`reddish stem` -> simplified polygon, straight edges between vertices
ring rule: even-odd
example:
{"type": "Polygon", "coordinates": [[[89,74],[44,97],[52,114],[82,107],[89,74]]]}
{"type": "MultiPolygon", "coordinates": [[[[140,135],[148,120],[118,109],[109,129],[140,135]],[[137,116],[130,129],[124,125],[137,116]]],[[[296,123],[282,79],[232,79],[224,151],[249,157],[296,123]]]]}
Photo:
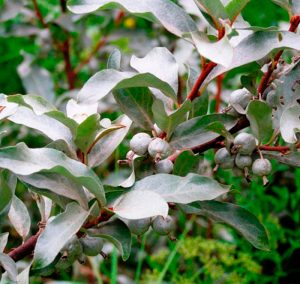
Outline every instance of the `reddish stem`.
{"type": "Polygon", "coordinates": [[[98,42],[87,57],[81,62],[77,68],[75,68],[74,73],[77,74],[78,74],[81,69],[90,62],[94,55],[105,45],[107,41],[107,37],[105,37],[98,41],[98,42]]]}
{"type": "Polygon", "coordinates": [[[62,47],[61,50],[63,54],[65,65],[65,70],[68,82],[69,88],[71,90],[75,88],[76,75],[73,70],[72,68],[70,54],[70,41],[69,36],[64,42],[62,47]]]}
{"type": "Polygon", "coordinates": [[[38,18],[43,27],[47,28],[48,26],[46,22],[45,22],[42,14],[40,10],[36,0],[32,0],[34,7],[34,8],[36,15],[38,18]]]}
{"type": "Polygon", "coordinates": [[[215,101],[216,99],[215,112],[217,113],[219,112],[221,103],[222,87],[224,76],[224,74],[223,74],[219,76],[218,76],[216,80],[217,88],[216,98],[215,101]]]}
{"type": "MultiPolygon", "coordinates": [[[[277,67],[278,63],[283,52],[283,50],[281,50],[275,55],[274,59],[270,64],[267,71],[263,76],[257,90],[258,92],[261,96],[269,85],[271,77],[273,72],[277,67]]],[[[289,31],[292,32],[296,32],[297,29],[300,23],[300,15],[296,15],[291,18],[290,23],[289,31]]]]}

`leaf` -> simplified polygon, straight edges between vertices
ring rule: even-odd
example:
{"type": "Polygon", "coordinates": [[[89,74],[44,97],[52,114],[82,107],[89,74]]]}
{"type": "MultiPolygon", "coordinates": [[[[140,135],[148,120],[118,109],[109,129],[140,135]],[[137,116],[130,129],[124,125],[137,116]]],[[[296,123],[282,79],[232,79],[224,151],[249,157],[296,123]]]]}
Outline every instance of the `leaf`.
{"type": "Polygon", "coordinates": [[[41,217],[41,222],[42,222],[46,223],[50,217],[53,204],[52,200],[49,198],[48,197],[37,194],[35,194],[35,198],[41,217]]]}
{"type": "Polygon", "coordinates": [[[153,119],[152,108],[153,98],[148,88],[129,88],[127,89],[121,89],[114,92],[115,99],[123,113],[125,113],[131,120],[137,124],[140,128],[150,130],[153,128],[153,119]]]}
{"type": "Polygon", "coordinates": [[[282,155],[281,153],[275,153],[267,151],[263,151],[263,154],[265,158],[274,159],[280,162],[281,163],[286,164],[290,166],[296,167],[300,167],[300,153],[299,151],[291,152],[292,153],[282,155]]]}
{"type": "Polygon", "coordinates": [[[196,4],[197,4],[209,14],[213,20],[214,24],[217,29],[219,29],[223,27],[223,25],[221,24],[219,19],[223,19],[224,20],[228,18],[227,12],[226,12],[225,8],[220,0],[195,0],[196,4]]]}
{"type": "Polygon", "coordinates": [[[187,150],[185,151],[184,151],[177,157],[175,161],[173,170],[173,174],[179,176],[185,176],[191,172],[193,172],[194,169],[198,167],[199,163],[199,156],[195,155],[192,151],[188,150],[187,150]]]}
{"type": "Polygon", "coordinates": [[[225,7],[225,9],[229,18],[232,21],[230,22],[234,22],[234,21],[240,13],[250,0],[230,0],[228,4],[225,7]]]}
{"type": "Polygon", "coordinates": [[[262,143],[267,143],[272,136],[273,132],[272,121],[272,109],[266,102],[262,101],[254,100],[255,101],[251,101],[247,107],[246,114],[248,121],[249,119],[251,129],[253,134],[254,134],[261,144],[262,143]]]}
{"type": "Polygon", "coordinates": [[[268,55],[274,49],[289,48],[297,50],[300,50],[300,35],[294,33],[282,31],[258,31],[248,36],[241,41],[234,49],[233,53],[233,57],[229,66],[216,66],[213,70],[208,76],[204,82],[204,85],[221,74],[233,69],[261,59],[268,55]]]}
{"type": "Polygon", "coordinates": [[[187,205],[182,205],[178,206],[186,213],[189,214],[193,214],[204,215],[210,218],[212,218],[225,223],[229,225],[235,229],[247,240],[255,247],[259,249],[269,251],[269,243],[267,234],[266,230],[262,224],[258,220],[254,215],[247,210],[243,208],[233,204],[220,202],[216,201],[203,201],[201,202],[197,202],[187,205]]]}
{"type": "Polygon", "coordinates": [[[168,210],[169,208],[167,202],[158,194],[152,191],[145,189],[145,190],[142,189],[138,190],[133,190],[126,193],[122,195],[112,204],[113,212],[122,218],[129,219],[141,219],[160,215],[166,217],[168,214],[168,210]]]}
{"type": "Polygon", "coordinates": [[[0,174],[0,197],[1,195],[0,202],[0,216],[8,213],[15,190],[16,184],[16,177],[8,172],[9,171],[1,171],[0,174]]]}
{"type": "Polygon", "coordinates": [[[191,173],[184,177],[167,174],[160,174],[149,176],[135,183],[132,189],[132,192],[137,191],[143,192],[146,191],[151,191],[163,197],[165,201],[170,202],[187,204],[195,201],[210,200],[216,198],[221,195],[229,191],[229,187],[224,185],[220,184],[213,179],[195,174],[191,173]]]}
{"type": "Polygon", "coordinates": [[[151,50],[145,57],[141,58],[135,57],[137,56],[132,56],[130,63],[131,66],[140,73],[148,73],[152,74],[164,82],[171,86],[176,95],[178,91],[178,71],[179,67],[174,56],[167,48],[161,47],[156,47],[151,50]]]}
{"type": "Polygon", "coordinates": [[[181,106],[181,107],[169,114],[166,113],[165,108],[163,102],[159,100],[155,100],[152,107],[152,111],[154,115],[155,121],[159,128],[163,130],[167,135],[167,139],[169,139],[172,134],[174,130],[179,124],[187,119],[187,114],[188,112],[191,108],[192,104],[190,100],[186,100],[181,106]]]}
{"type": "Polygon", "coordinates": [[[120,70],[121,66],[121,61],[122,57],[121,53],[119,49],[116,48],[110,53],[107,64],[107,69],[111,69],[120,70]]]}
{"type": "Polygon", "coordinates": [[[300,132],[300,107],[299,105],[295,105],[291,107],[286,109],[283,113],[280,120],[280,129],[281,135],[285,142],[290,143],[296,143],[299,139],[300,138],[295,135],[300,132]]]}
{"type": "Polygon", "coordinates": [[[300,11],[300,5],[299,1],[295,0],[291,0],[292,2],[292,11],[293,15],[299,15],[300,11]]]}
{"type": "Polygon", "coordinates": [[[89,164],[92,168],[93,167],[97,166],[104,162],[115,150],[118,146],[123,140],[127,134],[132,123],[132,122],[127,116],[123,115],[113,122],[116,125],[122,125],[125,127],[114,131],[100,139],[92,149],[88,157],[89,164]]]}
{"type": "Polygon", "coordinates": [[[0,236],[0,252],[1,254],[4,250],[7,244],[9,233],[5,232],[7,233],[1,233],[0,236]]]}
{"type": "Polygon", "coordinates": [[[30,265],[26,265],[28,266],[21,271],[23,272],[20,272],[17,276],[17,283],[20,284],[30,284],[30,273],[31,263],[28,264],[30,265]]]}
{"type": "Polygon", "coordinates": [[[45,98],[50,102],[54,103],[55,99],[54,84],[51,78],[50,72],[48,70],[37,65],[32,62],[33,60],[32,56],[25,54],[24,56],[24,60],[18,67],[18,73],[22,81],[24,87],[27,93],[34,94],[45,98]]]}
{"type": "Polygon", "coordinates": [[[87,230],[88,235],[96,237],[100,237],[106,239],[115,245],[122,255],[122,258],[124,261],[128,259],[130,254],[131,248],[131,233],[127,226],[121,220],[115,219],[117,220],[110,221],[101,225],[101,227],[96,229],[91,229],[87,230]]]}
{"type": "Polygon", "coordinates": [[[175,98],[176,96],[172,88],[166,83],[162,81],[150,73],[140,74],[132,72],[123,72],[111,69],[106,69],[108,70],[103,70],[97,73],[88,80],[80,91],[78,95],[78,103],[80,104],[84,103],[89,104],[97,102],[103,98],[111,92],[115,90],[128,88],[139,87],[151,87],[156,88],[160,90],[166,95],[175,98]]]}
{"type": "Polygon", "coordinates": [[[74,141],[77,146],[83,153],[87,153],[87,151],[92,143],[96,137],[97,133],[100,128],[99,120],[101,115],[97,114],[93,114],[87,118],[78,126],[74,140],[74,141]]]}
{"type": "Polygon", "coordinates": [[[132,169],[130,176],[120,183],[119,186],[126,188],[131,187],[132,187],[135,182],[136,178],[136,171],[141,167],[141,163],[143,163],[144,159],[145,158],[137,155],[134,155],[131,162],[131,171],[132,169]]]}
{"type": "Polygon", "coordinates": [[[188,14],[181,8],[169,0],[112,0],[68,0],[68,7],[72,12],[77,14],[88,13],[101,9],[125,8],[129,12],[154,22],[159,22],[170,32],[177,36],[182,37],[190,41],[194,42],[200,54],[204,57],[217,63],[227,66],[231,61],[233,49],[226,35],[219,42],[210,42],[206,34],[198,31],[198,26],[188,14]]]}
{"type": "Polygon", "coordinates": [[[55,173],[40,172],[29,175],[19,175],[19,178],[26,183],[35,187],[48,190],[53,192],[56,194],[69,198],[78,202],[84,209],[88,210],[88,202],[87,197],[82,187],[78,184],[74,182],[70,179],[62,175],[55,173]]]}
{"type": "Polygon", "coordinates": [[[38,239],[34,252],[34,259],[33,266],[36,270],[47,266],[53,261],[60,251],[64,246],[79,230],[84,223],[88,216],[89,212],[83,209],[75,203],[71,203],[67,206],[66,211],[56,216],[52,221],[48,223],[45,229],[42,233],[38,239]]]}
{"type": "Polygon", "coordinates": [[[21,143],[16,146],[8,147],[0,149],[0,168],[5,168],[18,175],[23,175],[27,176],[33,174],[38,173],[42,171],[50,173],[56,173],[62,175],[87,188],[98,200],[103,206],[105,203],[105,197],[102,183],[93,171],[83,164],[69,158],[64,154],[54,149],[42,148],[30,149],[23,143],[21,143]]]}
{"type": "Polygon", "coordinates": [[[207,131],[207,125],[214,122],[219,122],[223,124],[228,131],[236,124],[237,119],[232,116],[224,114],[213,114],[197,117],[182,123],[176,128],[170,141],[170,145],[175,149],[191,148],[205,143],[219,136],[219,135],[211,131],[207,131]]]}
{"type": "Polygon", "coordinates": [[[14,196],[11,203],[10,210],[8,214],[8,217],[11,223],[18,233],[22,238],[24,242],[25,240],[28,235],[30,231],[31,223],[31,218],[28,211],[26,206],[25,205],[18,197],[14,196]]]}
{"type": "Polygon", "coordinates": [[[291,1],[288,0],[273,0],[271,1],[285,9],[289,12],[290,15],[292,11],[291,6],[289,2],[291,1]]]}
{"type": "Polygon", "coordinates": [[[0,254],[0,267],[4,267],[3,268],[7,273],[9,280],[10,280],[16,283],[17,277],[17,268],[16,264],[13,260],[12,258],[5,254],[1,253],[0,254]]]}
{"type": "Polygon", "coordinates": [[[192,104],[192,108],[190,112],[190,118],[198,117],[201,116],[206,115],[208,112],[209,100],[209,96],[207,91],[206,91],[200,96],[193,100],[192,104]]]}
{"type": "Polygon", "coordinates": [[[46,136],[53,140],[59,140],[61,139],[65,141],[69,144],[71,144],[72,138],[72,134],[69,128],[59,121],[50,117],[45,114],[39,115],[35,114],[31,109],[21,106],[20,105],[15,113],[8,117],[8,120],[18,124],[24,125],[30,128],[36,129],[42,133],[46,136]]]}

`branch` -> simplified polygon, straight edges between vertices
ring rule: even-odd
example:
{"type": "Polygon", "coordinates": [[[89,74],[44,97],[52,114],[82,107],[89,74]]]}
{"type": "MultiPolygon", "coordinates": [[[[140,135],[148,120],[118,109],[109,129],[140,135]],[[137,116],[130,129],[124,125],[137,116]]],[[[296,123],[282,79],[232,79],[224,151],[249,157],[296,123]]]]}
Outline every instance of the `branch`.
{"type": "Polygon", "coordinates": [[[98,42],[87,57],[81,62],[77,68],[75,68],[74,73],[77,74],[78,74],[83,67],[88,64],[96,53],[105,45],[107,41],[107,37],[103,37],[103,38],[98,41],[98,42]]]}
{"type": "MultiPolygon", "coordinates": [[[[264,92],[269,85],[271,77],[273,73],[273,72],[277,67],[278,63],[283,52],[283,50],[281,50],[275,55],[274,59],[270,64],[267,71],[263,76],[257,90],[258,92],[258,94],[263,95],[264,92]]],[[[290,23],[289,31],[292,32],[296,32],[297,29],[300,23],[300,15],[296,15],[291,18],[290,23]]]]}
{"type": "Polygon", "coordinates": [[[71,90],[75,88],[76,74],[75,74],[73,69],[72,68],[70,54],[70,39],[68,34],[68,37],[64,42],[62,47],[61,50],[63,54],[65,65],[65,70],[68,82],[69,88],[71,90]]]}
{"type": "Polygon", "coordinates": [[[46,28],[48,27],[47,23],[45,22],[42,14],[39,8],[36,0],[32,0],[34,7],[36,15],[43,27],[46,28]]]}
{"type": "Polygon", "coordinates": [[[216,80],[217,86],[217,91],[215,100],[216,102],[215,108],[215,112],[218,113],[220,109],[221,104],[222,88],[223,81],[224,77],[224,74],[220,75],[219,75],[216,80]]]}

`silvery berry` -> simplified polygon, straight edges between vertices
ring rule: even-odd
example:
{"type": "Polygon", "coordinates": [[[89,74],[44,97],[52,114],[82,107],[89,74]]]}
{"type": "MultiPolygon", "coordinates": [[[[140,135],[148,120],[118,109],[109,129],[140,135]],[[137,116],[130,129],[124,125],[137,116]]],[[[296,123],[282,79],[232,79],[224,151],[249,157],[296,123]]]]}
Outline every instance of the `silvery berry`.
{"type": "Polygon", "coordinates": [[[252,165],[252,160],[251,156],[247,155],[245,155],[237,154],[236,158],[235,159],[235,163],[237,167],[241,169],[248,168],[252,165]]]}
{"type": "Polygon", "coordinates": [[[240,154],[246,155],[250,155],[255,150],[256,146],[256,140],[254,136],[250,134],[244,132],[237,135],[234,140],[234,145],[238,150],[240,154]]]}
{"type": "Polygon", "coordinates": [[[142,155],[146,154],[148,147],[152,139],[151,138],[149,134],[145,133],[136,133],[138,134],[134,135],[130,141],[130,147],[132,151],[138,155],[142,155]]]}
{"type": "Polygon", "coordinates": [[[252,95],[247,89],[243,88],[244,89],[240,89],[236,90],[230,94],[229,101],[230,105],[234,106],[238,105],[245,109],[249,103],[252,97],[252,95]]]}
{"type": "Polygon", "coordinates": [[[229,153],[225,147],[220,149],[215,153],[214,161],[215,159],[216,164],[218,164],[221,168],[226,169],[232,169],[234,165],[234,157],[229,153]]]}
{"type": "Polygon", "coordinates": [[[98,255],[101,251],[103,247],[103,241],[101,238],[95,237],[86,236],[86,237],[80,239],[81,244],[83,249],[83,253],[89,256],[94,256],[98,255]]]}
{"type": "Polygon", "coordinates": [[[272,167],[271,162],[267,159],[258,159],[256,160],[255,160],[252,166],[252,170],[253,174],[257,175],[258,176],[265,176],[271,173],[272,169],[272,167]]]}
{"type": "Polygon", "coordinates": [[[127,224],[131,232],[132,233],[139,236],[142,235],[147,232],[151,224],[151,219],[149,218],[145,218],[143,219],[133,220],[129,220],[127,224]]]}
{"type": "Polygon", "coordinates": [[[168,216],[165,218],[161,216],[157,216],[153,221],[152,223],[152,227],[155,232],[161,235],[169,235],[175,228],[175,223],[174,219],[170,216],[168,216]]]}
{"type": "Polygon", "coordinates": [[[170,147],[168,143],[164,140],[160,138],[154,138],[150,143],[148,147],[148,151],[150,155],[151,156],[156,159],[159,158],[164,158],[168,155],[170,151],[170,147]]]}

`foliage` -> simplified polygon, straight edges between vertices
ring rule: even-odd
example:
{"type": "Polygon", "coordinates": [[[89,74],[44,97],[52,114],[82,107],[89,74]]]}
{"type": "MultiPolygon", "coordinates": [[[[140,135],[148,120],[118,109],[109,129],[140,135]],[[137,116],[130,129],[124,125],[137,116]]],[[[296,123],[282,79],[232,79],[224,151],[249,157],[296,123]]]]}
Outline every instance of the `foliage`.
{"type": "MultiPolygon", "coordinates": [[[[263,265],[259,263],[273,255],[277,265],[276,282],[284,273],[277,246],[287,243],[293,249],[299,246],[297,239],[300,230],[281,232],[280,215],[289,207],[295,229],[299,221],[299,186],[291,193],[280,183],[291,178],[284,176],[290,166],[299,167],[300,162],[299,58],[300,35],[296,32],[300,22],[299,5],[294,1],[274,1],[269,6],[280,10],[280,19],[290,18],[290,28],[276,27],[255,17],[248,24],[249,10],[254,1],[191,0],[187,1],[155,0],[61,0],[59,5],[54,1],[7,1],[1,1],[0,23],[4,57],[0,61],[11,69],[11,78],[3,77],[3,92],[0,96],[0,195],[1,234],[0,239],[0,276],[3,282],[27,283],[60,273],[88,260],[99,283],[103,280],[98,270],[99,256],[92,258],[84,253],[83,239],[91,238],[114,246],[125,261],[132,262],[136,239],[142,238],[142,252],[146,252],[146,237],[153,244],[166,241],[165,234],[172,240],[178,235],[177,243],[164,248],[165,254],[150,257],[147,264],[151,269],[141,276],[143,258],[139,258],[135,281],[160,283],[165,279],[171,283],[251,283],[262,279],[263,265]],[[214,78],[217,83],[217,96],[213,96],[214,78]],[[285,204],[267,196],[269,191],[285,204]],[[24,257],[29,257],[25,267],[20,266],[24,257]],[[198,235],[187,236],[196,230],[198,235]],[[281,173],[282,179],[274,179],[281,173]],[[225,227],[216,222],[226,223],[225,227]]],[[[111,261],[112,283],[116,283],[117,251],[113,248],[111,261]]],[[[300,171],[294,170],[296,181],[300,171]]],[[[284,258],[292,253],[287,249],[284,258]]]]}

